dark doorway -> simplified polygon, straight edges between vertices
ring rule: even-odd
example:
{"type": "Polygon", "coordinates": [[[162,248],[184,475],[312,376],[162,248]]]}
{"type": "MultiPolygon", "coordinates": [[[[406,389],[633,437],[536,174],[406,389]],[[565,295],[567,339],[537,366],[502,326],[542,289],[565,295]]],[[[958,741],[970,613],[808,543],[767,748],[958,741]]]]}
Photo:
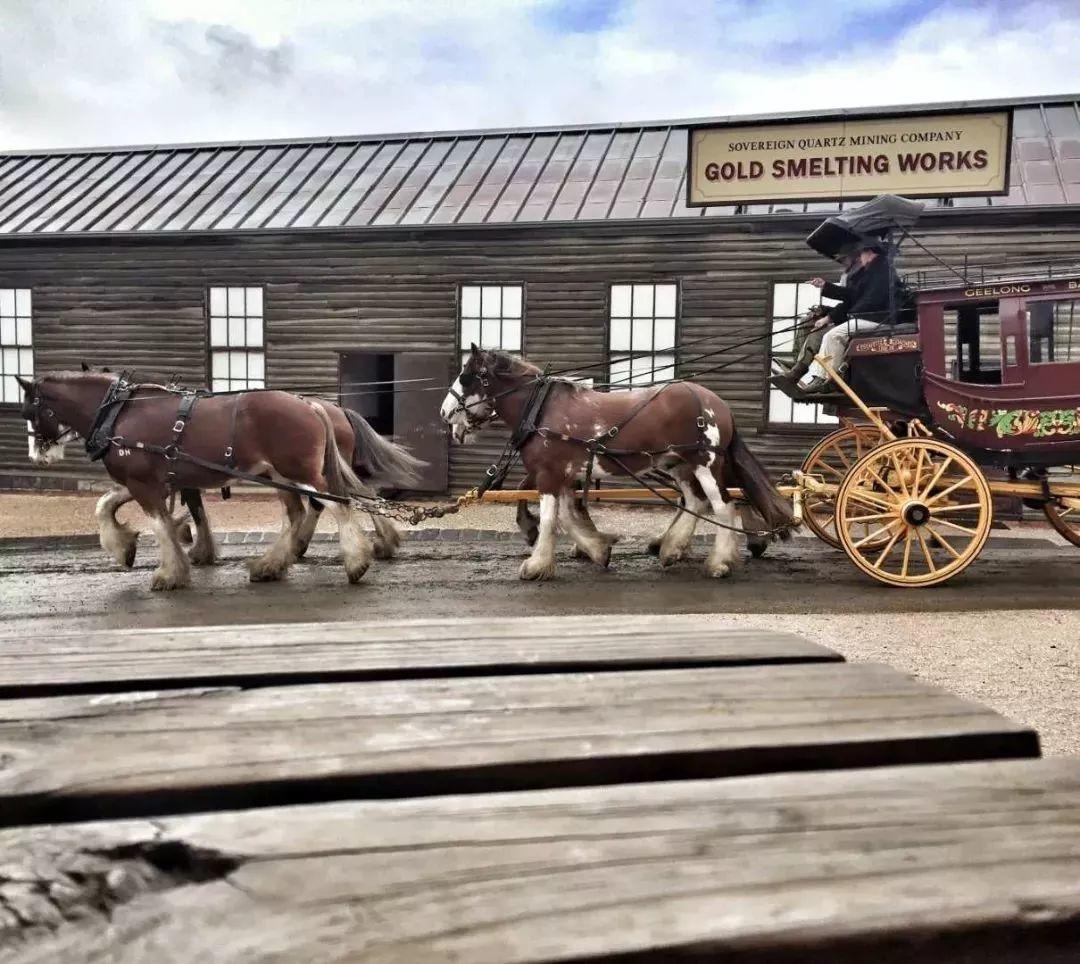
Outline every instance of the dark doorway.
{"type": "Polygon", "coordinates": [[[349,352],[340,355],[339,381],[342,405],[359,413],[381,434],[407,446],[414,455],[428,463],[417,491],[444,492],[448,489],[448,434],[438,410],[452,377],[450,363],[445,355],[411,353],[349,352]]]}
{"type": "Polygon", "coordinates": [[[348,353],[341,356],[339,384],[341,405],[360,414],[382,435],[390,436],[394,434],[394,355],[377,353],[348,353]]]}

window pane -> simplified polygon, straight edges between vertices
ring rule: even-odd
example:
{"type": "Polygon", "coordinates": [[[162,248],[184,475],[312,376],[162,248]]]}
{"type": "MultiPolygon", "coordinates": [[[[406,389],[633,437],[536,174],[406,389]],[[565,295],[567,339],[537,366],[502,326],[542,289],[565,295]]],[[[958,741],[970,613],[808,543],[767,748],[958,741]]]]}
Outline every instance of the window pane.
{"type": "Polygon", "coordinates": [[[613,285],[611,291],[611,313],[612,317],[629,317],[631,305],[630,286],[626,285],[613,285]]]}
{"type": "Polygon", "coordinates": [[[783,393],[776,389],[771,389],[769,397],[769,420],[775,422],[791,422],[791,417],[792,401],[783,393]]]}
{"type": "Polygon", "coordinates": [[[2,401],[6,403],[19,403],[21,400],[21,394],[18,384],[13,376],[4,376],[2,381],[3,385],[2,401]]]}
{"type": "Polygon", "coordinates": [[[30,316],[31,312],[31,294],[29,289],[16,289],[16,314],[23,316],[30,316]]]}
{"type": "Polygon", "coordinates": [[[16,324],[16,335],[18,344],[26,346],[32,345],[32,326],[31,319],[27,317],[18,317],[16,324]]]}
{"type": "Polygon", "coordinates": [[[502,349],[509,351],[521,351],[521,319],[516,318],[507,318],[503,320],[502,329],[502,349]]]}
{"type": "Polygon", "coordinates": [[[33,376],[33,353],[31,349],[19,349],[19,367],[18,374],[25,376],[33,376]]]}
{"type": "Polygon", "coordinates": [[[672,284],[656,285],[655,311],[656,317],[675,318],[676,294],[676,286],[672,284]]]}
{"type": "Polygon", "coordinates": [[[647,351],[651,351],[653,347],[653,340],[652,323],[651,319],[639,319],[635,318],[632,323],[632,349],[634,352],[647,351]]]}
{"type": "Polygon", "coordinates": [[[211,315],[225,315],[227,312],[226,297],[226,289],[219,287],[212,287],[210,290],[210,311],[211,315]]]}
{"type": "Polygon", "coordinates": [[[228,290],[228,314],[231,316],[242,316],[244,313],[244,289],[240,287],[230,287],[228,290]]]}
{"type": "Polygon", "coordinates": [[[652,285],[633,285],[633,312],[634,316],[652,316],[653,312],[653,297],[654,289],[652,285]]]}
{"type": "Polygon", "coordinates": [[[774,317],[792,317],[797,314],[796,301],[797,285],[783,283],[774,285],[773,310],[774,317]]]}
{"type": "Polygon", "coordinates": [[[486,318],[481,321],[481,336],[480,347],[488,349],[497,349],[501,347],[500,343],[501,337],[501,326],[498,318],[490,319],[486,318]]]}
{"type": "Polygon", "coordinates": [[[667,319],[659,318],[655,323],[655,346],[658,350],[663,349],[673,349],[675,346],[675,323],[674,318],[667,319]]]}
{"type": "Polygon", "coordinates": [[[13,348],[4,348],[0,354],[0,366],[5,374],[12,375],[18,373],[18,350],[13,348]]]}
{"type": "Polygon", "coordinates": [[[263,289],[260,287],[249,287],[246,291],[246,313],[249,315],[263,315],[263,289]]]}
{"type": "Polygon", "coordinates": [[[0,289],[0,316],[10,317],[15,315],[15,294],[14,289],[0,289]]]}
{"type": "Polygon", "coordinates": [[[221,378],[214,378],[212,381],[212,390],[215,392],[224,392],[229,390],[229,384],[227,379],[221,378]]]}
{"type": "Polygon", "coordinates": [[[480,314],[480,291],[479,287],[473,286],[463,286],[461,294],[461,316],[478,317],[480,314]]]}
{"type": "Polygon", "coordinates": [[[246,357],[247,353],[242,351],[229,351],[229,377],[233,379],[246,379],[247,371],[246,357]]]}
{"type": "Polygon", "coordinates": [[[211,370],[212,376],[215,380],[228,378],[228,354],[225,352],[213,352],[211,358],[211,370]]]}
{"type": "Polygon", "coordinates": [[[226,319],[222,317],[212,317],[210,327],[210,343],[211,347],[222,347],[227,345],[227,334],[226,319]]]}
{"type": "Polygon", "coordinates": [[[653,380],[658,382],[665,381],[669,381],[675,379],[674,356],[670,355],[659,355],[654,356],[653,365],[654,371],[653,380]]]}
{"type": "Polygon", "coordinates": [[[235,348],[244,347],[246,335],[246,323],[243,317],[229,317],[228,324],[228,342],[229,346],[235,348]]]}
{"type": "Polygon", "coordinates": [[[502,312],[504,317],[520,318],[522,313],[522,289],[518,286],[504,286],[502,292],[502,312]]]}
{"type": "Polygon", "coordinates": [[[610,325],[610,349],[620,351],[629,351],[631,347],[630,340],[630,320],[626,318],[612,318],[610,325]]]}
{"type": "Polygon", "coordinates": [[[609,382],[614,387],[627,387],[629,380],[630,369],[628,360],[616,360],[611,363],[609,382]]]}
{"type": "Polygon", "coordinates": [[[255,379],[260,381],[260,385],[265,376],[265,357],[263,353],[259,352],[250,352],[248,355],[248,376],[249,380],[255,379]]]}
{"type": "Polygon", "coordinates": [[[792,422],[799,424],[814,424],[816,420],[816,405],[809,403],[792,403],[792,422]]]}
{"type": "Polygon", "coordinates": [[[14,317],[0,317],[0,345],[12,345],[17,343],[16,324],[14,317]]]}
{"type": "Polygon", "coordinates": [[[246,344],[250,347],[261,347],[263,343],[263,319],[260,317],[248,317],[246,323],[246,344]]]}
{"type": "Polygon", "coordinates": [[[481,304],[481,316],[484,318],[500,316],[501,310],[501,288],[497,286],[484,286],[482,289],[481,304]]]}
{"type": "Polygon", "coordinates": [[[474,343],[479,343],[480,337],[480,324],[478,319],[474,318],[462,318],[461,325],[461,334],[460,347],[467,348],[474,343]]]}

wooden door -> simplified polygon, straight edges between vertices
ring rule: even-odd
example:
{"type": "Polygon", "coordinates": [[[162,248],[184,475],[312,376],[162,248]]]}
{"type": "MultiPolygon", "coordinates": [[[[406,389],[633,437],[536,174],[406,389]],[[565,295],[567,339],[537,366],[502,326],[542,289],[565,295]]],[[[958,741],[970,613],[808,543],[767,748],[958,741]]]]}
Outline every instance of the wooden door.
{"type": "Polygon", "coordinates": [[[394,433],[397,440],[408,446],[414,455],[428,462],[418,491],[444,493],[448,488],[448,457],[449,433],[439,414],[439,408],[454,377],[449,356],[442,354],[397,353],[395,357],[394,377],[399,383],[394,399],[394,433]]]}

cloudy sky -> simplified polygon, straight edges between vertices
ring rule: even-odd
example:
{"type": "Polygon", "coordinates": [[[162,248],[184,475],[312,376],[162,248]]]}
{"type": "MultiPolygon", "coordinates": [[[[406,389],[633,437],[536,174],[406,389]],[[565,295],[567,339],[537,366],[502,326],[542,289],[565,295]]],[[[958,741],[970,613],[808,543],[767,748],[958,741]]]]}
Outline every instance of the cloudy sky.
{"type": "Polygon", "coordinates": [[[1080,86],[1080,0],[480,0],[0,0],[0,149],[244,139],[669,118],[1075,92],[1080,86]]]}

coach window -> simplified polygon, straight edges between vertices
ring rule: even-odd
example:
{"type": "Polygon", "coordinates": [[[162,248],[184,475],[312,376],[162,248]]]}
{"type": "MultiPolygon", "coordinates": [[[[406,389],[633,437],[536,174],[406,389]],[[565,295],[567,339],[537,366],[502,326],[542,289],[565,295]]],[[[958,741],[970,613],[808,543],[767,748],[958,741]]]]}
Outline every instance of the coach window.
{"type": "Polygon", "coordinates": [[[210,380],[213,392],[265,388],[265,373],[263,291],[262,287],[210,287],[209,345],[210,349],[210,380]]]}
{"type": "MultiPolygon", "coordinates": [[[[804,283],[775,283],[772,291],[771,358],[779,360],[789,366],[794,363],[796,351],[802,346],[803,332],[794,332],[794,327],[800,318],[810,307],[819,303],[836,304],[833,300],[821,298],[819,289],[804,283]]],[[[769,391],[768,419],[771,424],[804,425],[820,425],[838,423],[838,418],[825,414],[820,404],[795,402],[777,388],[769,391]]]]}
{"type": "Polygon", "coordinates": [[[614,284],[610,290],[609,348],[609,383],[612,388],[623,388],[672,381],[675,377],[675,361],[677,302],[677,286],[673,284],[614,284]]]}
{"type": "Polygon", "coordinates": [[[0,288],[0,403],[19,404],[23,396],[15,376],[33,377],[32,321],[31,316],[31,291],[27,289],[0,288]]]}
{"type": "Polygon", "coordinates": [[[522,319],[523,285],[463,285],[460,290],[459,309],[459,346],[462,351],[462,360],[473,343],[484,349],[502,350],[516,354],[522,352],[522,319]]]}
{"type": "Polygon", "coordinates": [[[1068,363],[1080,361],[1080,300],[1030,301],[1026,305],[1029,337],[1029,357],[1031,363],[1068,363]]]}

